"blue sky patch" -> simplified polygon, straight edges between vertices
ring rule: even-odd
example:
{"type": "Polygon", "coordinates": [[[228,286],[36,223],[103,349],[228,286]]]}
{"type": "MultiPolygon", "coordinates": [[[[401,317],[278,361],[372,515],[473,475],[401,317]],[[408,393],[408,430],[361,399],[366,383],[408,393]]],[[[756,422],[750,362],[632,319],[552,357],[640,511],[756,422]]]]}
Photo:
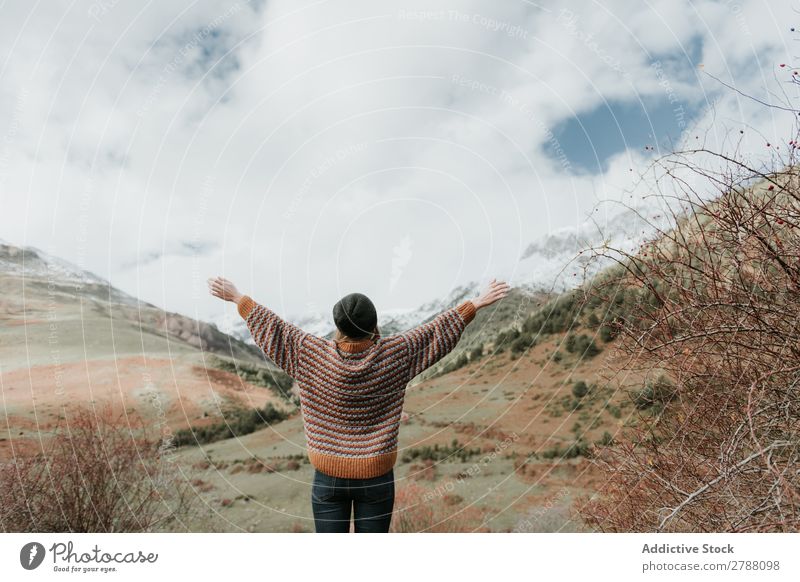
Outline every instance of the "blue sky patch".
{"type": "MultiPolygon", "coordinates": [[[[595,109],[566,120],[554,127],[553,133],[570,163],[577,170],[592,173],[599,173],[606,170],[611,157],[627,149],[643,149],[649,145],[657,151],[672,148],[671,144],[676,142],[696,111],[689,102],[677,101],[672,102],[666,98],[641,102],[608,102],[595,109]]],[[[553,143],[547,142],[544,149],[547,154],[556,157],[553,143]]]]}

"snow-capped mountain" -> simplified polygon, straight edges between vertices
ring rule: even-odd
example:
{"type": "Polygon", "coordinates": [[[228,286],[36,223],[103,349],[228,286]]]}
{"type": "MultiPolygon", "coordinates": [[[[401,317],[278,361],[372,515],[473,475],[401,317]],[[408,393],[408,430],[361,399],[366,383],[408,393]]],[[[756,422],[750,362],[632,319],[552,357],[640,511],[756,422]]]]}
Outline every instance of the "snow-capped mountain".
{"type": "Polygon", "coordinates": [[[88,271],[84,270],[69,262],[46,253],[35,247],[30,246],[18,247],[10,244],[0,238],[0,271],[11,274],[16,274],[20,276],[46,278],[51,277],[65,283],[87,283],[106,284],[107,282],[88,271]]]}
{"type": "MultiPolygon", "coordinates": [[[[532,242],[521,255],[513,273],[508,279],[512,286],[530,292],[544,292],[559,293],[573,288],[608,266],[611,259],[589,258],[590,253],[580,253],[585,249],[606,246],[632,252],[656,230],[668,228],[667,214],[659,209],[643,206],[624,210],[610,217],[602,225],[589,219],[575,228],[566,228],[545,234],[532,242]]],[[[109,300],[131,305],[145,305],[153,307],[113,287],[110,283],[75,265],[30,246],[23,249],[6,243],[0,239],[0,271],[31,277],[52,278],[65,283],[73,283],[96,288],[106,294],[109,300]]],[[[465,299],[477,296],[480,291],[480,282],[471,281],[454,288],[447,297],[434,299],[416,308],[379,311],[379,327],[383,335],[403,331],[430,320],[442,311],[456,305],[465,299]]],[[[288,320],[309,332],[322,337],[330,337],[335,329],[331,313],[318,312],[295,317],[287,315],[288,320]]],[[[226,311],[210,323],[213,327],[251,345],[254,343],[244,321],[234,313],[226,311]]]]}
{"type": "MultiPolygon", "coordinates": [[[[545,234],[531,243],[522,254],[513,274],[507,279],[512,286],[531,293],[560,293],[576,287],[610,265],[612,259],[597,257],[590,259],[590,253],[581,251],[606,245],[610,249],[617,249],[633,253],[642,242],[658,229],[665,230],[668,226],[667,214],[662,210],[651,206],[652,202],[646,201],[638,206],[624,209],[603,222],[587,220],[576,227],[565,228],[545,234]]],[[[477,296],[481,290],[479,281],[471,281],[456,287],[445,299],[435,299],[414,309],[378,311],[379,327],[383,335],[406,330],[432,319],[435,315],[465,299],[477,296]]],[[[335,328],[331,314],[316,313],[288,319],[306,331],[325,337],[331,336],[335,328]]],[[[217,323],[218,327],[241,340],[252,343],[249,332],[241,318],[231,320],[229,316],[217,323]]]]}
{"type": "Polygon", "coordinates": [[[164,336],[171,340],[179,340],[203,351],[261,362],[264,356],[248,342],[242,342],[221,332],[214,323],[203,322],[177,313],[169,312],[119,290],[109,282],[76,265],[31,246],[17,246],[0,240],[0,277],[10,282],[5,288],[19,289],[12,296],[0,297],[0,314],[33,312],[52,302],[67,305],[80,301],[81,307],[76,313],[75,317],[109,317],[110,322],[121,334],[131,327],[138,333],[164,336]]]}
{"type": "MultiPolygon", "coordinates": [[[[424,304],[418,308],[410,309],[379,310],[378,314],[379,328],[382,335],[387,335],[412,328],[433,318],[440,312],[458,304],[462,301],[478,294],[478,284],[476,282],[456,287],[445,299],[436,299],[424,304]]],[[[335,330],[332,314],[326,315],[319,313],[298,317],[287,316],[287,319],[305,331],[321,337],[330,337],[335,330]]],[[[226,314],[216,322],[218,328],[235,337],[249,343],[253,343],[252,337],[243,320],[239,317],[226,314]]]]}
{"type": "Polygon", "coordinates": [[[48,281],[60,286],[70,286],[79,287],[94,291],[94,295],[103,295],[108,301],[134,306],[143,305],[154,307],[114,287],[107,281],[86,270],[70,262],[43,251],[37,247],[29,246],[19,247],[0,239],[0,273],[18,276],[28,279],[39,279],[48,281]]]}
{"type": "Polygon", "coordinates": [[[610,217],[603,223],[588,220],[574,228],[565,228],[547,234],[532,242],[522,254],[511,281],[513,285],[523,286],[535,291],[564,292],[581,284],[609,266],[613,260],[592,255],[587,249],[597,249],[605,246],[609,249],[618,249],[625,252],[635,252],[641,243],[655,232],[669,227],[668,214],[662,210],[644,205],[637,208],[629,208],[610,217]]]}

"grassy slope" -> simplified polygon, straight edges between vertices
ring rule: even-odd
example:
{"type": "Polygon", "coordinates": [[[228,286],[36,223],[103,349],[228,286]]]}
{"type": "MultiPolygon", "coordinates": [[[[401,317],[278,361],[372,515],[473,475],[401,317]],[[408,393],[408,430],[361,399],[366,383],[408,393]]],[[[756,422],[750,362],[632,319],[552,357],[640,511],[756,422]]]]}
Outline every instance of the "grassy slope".
{"type": "Polygon", "coordinates": [[[0,387],[3,397],[3,417],[0,432],[0,457],[12,456],[12,441],[18,452],[34,446],[40,434],[46,435],[59,417],[61,405],[110,399],[119,410],[135,410],[152,421],[154,429],[164,431],[213,421],[224,407],[262,407],[268,402],[292,408],[272,390],[253,382],[244,381],[237,374],[213,368],[218,358],[260,370],[268,377],[275,373],[257,350],[207,325],[176,314],[170,314],[144,303],[137,306],[119,300],[117,295],[109,302],[109,288],[88,285],[81,289],[40,279],[0,273],[0,363],[0,387]]]}
{"type": "MultiPolygon", "coordinates": [[[[611,350],[597,337],[602,352],[593,358],[583,358],[565,349],[566,331],[542,336],[536,346],[512,357],[510,350],[483,356],[452,372],[435,374],[408,387],[405,409],[410,418],[401,426],[399,459],[396,469],[399,490],[412,484],[435,494],[435,502],[456,516],[471,512],[465,526],[468,530],[486,527],[496,532],[519,528],[536,531],[580,529],[581,525],[570,520],[570,504],[575,494],[591,491],[594,476],[585,457],[561,458],[573,442],[591,443],[601,440],[605,432],[614,435],[634,409],[627,396],[602,385],[599,375],[611,350]],[[573,409],[572,384],[579,379],[593,386],[578,410],[573,409]],[[464,455],[441,453],[455,441],[469,453],[464,455]],[[562,355],[559,362],[552,357],[557,350],[562,355]],[[424,455],[437,457],[425,462],[424,455]]],[[[211,510],[196,521],[195,528],[231,531],[313,531],[308,499],[312,469],[304,457],[302,423],[299,416],[240,438],[230,439],[178,452],[192,473],[211,510]]],[[[548,302],[513,295],[505,309],[483,311],[476,320],[458,351],[470,351],[470,335],[490,348],[498,331],[543,311],[550,312],[558,297],[548,302]]],[[[460,356],[456,352],[443,360],[441,369],[460,356]]],[[[595,335],[597,331],[579,326],[575,331],[595,335]]]]}
{"type": "MultiPolygon", "coordinates": [[[[559,332],[542,338],[536,346],[512,359],[509,350],[492,355],[498,330],[522,324],[532,314],[551,307],[545,296],[515,292],[504,303],[480,312],[457,350],[409,388],[405,407],[410,416],[401,429],[401,454],[397,470],[399,489],[411,483],[448,496],[447,511],[476,510],[491,530],[509,530],[532,511],[535,518],[527,529],[573,529],[566,508],[573,493],[592,487],[585,458],[548,459],[548,452],[559,454],[577,439],[588,443],[600,439],[605,431],[615,432],[620,420],[601,406],[610,395],[614,403],[619,397],[599,388],[585,398],[583,408],[574,412],[569,405],[572,380],[580,379],[593,384],[606,351],[590,361],[564,351],[560,363],[551,358],[567,335],[559,332]],[[487,355],[448,374],[441,370],[479,343],[486,345],[487,355]],[[427,448],[452,446],[454,439],[470,453],[464,456],[436,454],[437,459],[425,461],[427,448]],[[536,512],[543,505],[552,506],[545,517],[536,512]]],[[[112,398],[121,407],[152,417],[155,429],[179,428],[219,422],[225,407],[262,407],[267,401],[291,411],[292,406],[257,379],[259,370],[270,376],[274,373],[250,347],[207,330],[205,339],[191,334],[197,323],[143,304],[140,308],[105,301],[103,290],[88,288],[80,295],[70,288],[48,287],[47,282],[0,276],[4,324],[1,331],[2,387],[10,429],[0,435],[1,452],[10,455],[11,438],[18,450],[32,444],[52,427],[62,403],[112,398]],[[240,374],[208,367],[215,357],[237,362],[240,374]],[[212,358],[197,347],[218,353],[212,358]]],[[[224,530],[287,531],[312,529],[308,499],[311,468],[305,460],[301,416],[295,413],[290,419],[254,433],[175,452],[192,475],[205,509],[192,524],[197,531],[224,530]]],[[[466,529],[482,527],[481,520],[470,519],[466,529]]]]}

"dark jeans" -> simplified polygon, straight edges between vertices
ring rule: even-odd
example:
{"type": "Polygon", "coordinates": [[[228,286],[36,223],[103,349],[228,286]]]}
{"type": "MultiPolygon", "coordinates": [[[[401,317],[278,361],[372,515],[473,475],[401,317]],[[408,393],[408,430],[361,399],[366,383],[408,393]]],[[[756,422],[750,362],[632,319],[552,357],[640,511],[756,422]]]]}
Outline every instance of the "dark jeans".
{"type": "Polygon", "coordinates": [[[351,514],[354,514],[354,532],[379,533],[388,532],[394,503],[394,477],[393,469],[385,474],[377,477],[366,479],[336,478],[315,470],[312,485],[312,507],[315,523],[315,528],[318,533],[350,532],[351,514]]]}

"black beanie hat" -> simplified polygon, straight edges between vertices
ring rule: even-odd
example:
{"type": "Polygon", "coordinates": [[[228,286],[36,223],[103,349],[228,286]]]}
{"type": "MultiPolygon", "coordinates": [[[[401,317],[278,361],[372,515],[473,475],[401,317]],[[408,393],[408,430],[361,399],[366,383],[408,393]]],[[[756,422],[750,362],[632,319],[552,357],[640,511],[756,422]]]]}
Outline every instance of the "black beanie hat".
{"type": "Polygon", "coordinates": [[[377,313],[374,305],[368,297],[360,293],[351,293],[339,300],[333,307],[333,318],[338,329],[349,338],[359,339],[366,337],[373,332],[377,324],[377,313]]]}

